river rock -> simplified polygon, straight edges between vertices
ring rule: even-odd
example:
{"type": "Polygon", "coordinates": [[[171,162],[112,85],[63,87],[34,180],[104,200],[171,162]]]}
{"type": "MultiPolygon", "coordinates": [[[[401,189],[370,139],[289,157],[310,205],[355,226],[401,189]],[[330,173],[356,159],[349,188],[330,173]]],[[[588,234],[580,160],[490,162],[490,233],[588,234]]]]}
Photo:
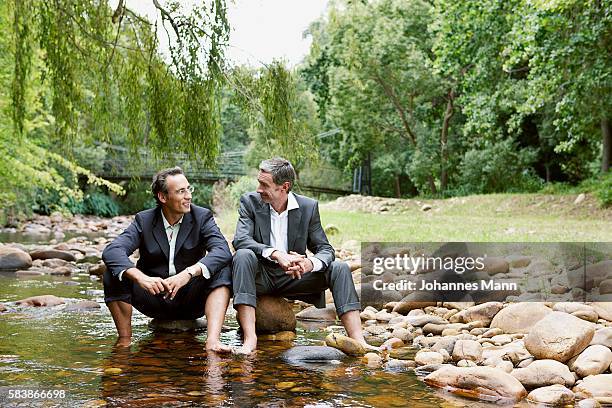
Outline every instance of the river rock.
{"type": "Polygon", "coordinates": [[[26,269],[32,266],[32,259],[30,255],[26,252],[16,248],[5,246],[0,246],[0,270],[9,270],[26,269]]]}
{"type": "Polygon", "coordinates": [[[590,304],[598,314],[600,318],[607,320],[612,322],[612,302],[593,302],[595,303],[590,303],[590,304]]]}
{"type": "Polygon", "coordinates": [[[335,333],[331,333],[325,338],[325,342],[328,346],[336,348],[340,350],[349,355],[356,356],[361,356],[365,354],[365,349],[363,345],[357,341],[347,336],[342,335],[335,333]]]}
{"type": "Polygon", "coordinates": [[[503,303],[499,302],[488,302],[482,304],[470,307],[455,314],[450,318],[450,322],[455,323],[455,322],[466,323],[477,321],[482,321],[488,327],[494,317],[503,307],[503,303]]]}
{"type": "Polygon", "coordinates": [[[584,321],[574,316],[561,312],[552,312],[534,325],[525,339],[525,345],[528,351],[538,359],[553,359],[564,363],[574,356],[582,352],[588,345],[592,339],[595,331],[594,325],[584,321]]]}
{"type": "Polygon", "coordinates": [[[597,344],[605,346],[612,349],[612,327],[607,327],[597,330],[596,331],[591,341],[590,345],[597,345],[597,344]]]}
{"type": "Polygon", "coordinates": [[[568,280],[571,287],[584,289],[588,291],[594,287],[598,286],[600,282],[612,277],[612,260],[606,260],[594,264],[588,265],[584,268],[579,268],[568,273],[568,280]]]}
{"type": "Polygon", "coordinates": [[[267,333],[275,333],[283,331],[294,331],[296,327],[296,319],[291,306],[285,299],[274,296],[261,295],[257,297],[256,320],[256,332],[264,334],[267,333]]]}
{"type": "Polygon", "coordinates": [[[300,320],[317,321],[330,321],[332,322],[336,320],[336,312],[334,304],[329,304],[324,308],[316,308],[315,306],[311,306],[301,311],[295,315],[296,319],[300,320]]]}
{"type": "Polygon", "coordinates": [[[67,261],[62,259],[53,258],[51,259],[40,259],[35,262],[40,262],[42,267],[43,266],[49,268],[54,268],[66,266],[72,268],[73,264],[67,261]]]}
{"type": "Polygon", "coordinates": [[[589,376],[584,379],[572,389],[578,398],[596,398],[594,399],[612,398],[612,374],[598,374],[600,375],[589,376]]]}
{"type": "Polygon", "coordinates": [[[552,310],[540,303],[527,302],[523,303],[512,304],[499,311],[493,318],[490,325],[491,328],[499,328],[505,333],[528,333],[533,326],[539,321],[552,312],[552,310]]]}
{"type": "Polygon", "coordinates": [[[412,310],[416,309],[420,309],[424,308],[428,306],[436,306],[437,302],[430,301],[431,295],[418,292],[413,292],[408,295],[399,301],[395,306],[392,311],[405,315],[412,310]]]}
{"type": "Polygon", "coordinates": [[[449,322],[438,316],[427,314],[424,314],[416,316],[407,316],[404,320],[411,325],[417,327],[424,326],[429,323],[436,324],[448,324],[449,322]]]}
{"type": "Polygon", "coordinates": [[[562,385],[556,384],[535,389],[528,394],[527,399],[531,402],[556,406],[564,406],[573,404],[575,397],[573,392],[562,385]]]}
{"type": "Polygon", "coordinates": [[[5,312],[7,309],[4,305],[0,303],[0,313],[3,312],[5,312]]]}
{"type": "Polygon", "coordinates": [[[434,345],[431,348],[432,351],[439,351],[443,349],[449,354],[452,355],[455,345],[458,340],[457,337],[452,336],[450,337],[443,337],[436,341],[434,345]]]}
{"type": "Polygon", "coordinates": [[[347,355],[336,348],[324,346],[294,346],[284,352],[281,356],[282,359],[290,364],[300,362],[307,362],[311,363],[337,361],[341,360],[347,357],[347,355]]]}
{"type": "Polygon", "coordinates": [[[510,255],[506,257],[506,259],[509,263],[512,268],[522,268],[526,267],[530,264],[531,260],[531,258],[523,255],[519,255],[515,254],[516,255],[510,255]]]}
{"type": "Polygon", "coordinates": [[[481,344],[476,341],[472,340],[456,340],[452,353],[452,359],[456,362],[462,360],[468,360],[473,361],[477,363],[482,361],[482,348],[481,344]]]}
{"type": "Polygon", "coordinates": [[[575,379],[568,367],[564,364],[555,360],[545,359],[547,360],[536,360],[524,368],[514,369],[510,374],[516,378],[527,388],[534,388],[557,384],[569,387],[574,385],[575,379]]]}
{"type": "Polygon", "coordinates": [[[430,351],[420,351],[415,354],[414,360],[418,366],[422,366],[432,364],[441,364],[445,361],[441,353],[430,351]]]}
{"type": "Polygon", "coordinates": [[[381,357],[378,354],[370,352],[371,353],[366,353],[362,358],[363,362],[370,367],[377,367],[381,366],[383,361],[381,357]]]}
{"type": "Polygon", "coordinates": [[[413,360],[414,356],[415,356],[415,352],[414,348],[410,347],[402,347],[397,349],[393,349],[389,351],[389,357],[396,359],[405,360],[413,360]]]}
{"type": "Polygon", "coordinates": [[[62,259],[69,262],[76,261],[76,258],[74,254],[68,251],[64,251],[55,249],[43,249],[41,250],[35,250],[30,252],[30,256],[34,259],[62,259]]]}
{"type": "Polygon", "coordinates": [[[106,271],[107,270],[106,265],[102,262],[99,263],[94,265],[92,265],[88,268],[88,272],[90,276],[91,275],[102,277],[106,271]]]}
{"type": "Polygon", "coordinates": [[[296,337],[296,333],[292,331],[281,331],[283,332],[279,332],[272,334],[259,334],[258,336],[258,340],[265,341],[285,341],[283,342],[293,341],[296,337]]]}
{"type": "Polygon", "coordinates": [[[612,352],[608,347],[601,345],[593,345],[588,347],[574,359],[573,358],[569,365],[570,369],[576,373],[580,377],[586,377],[590,375],[595,375],[600,374],[606,371],[612,363],[612,352]]]}
{"type": "Polygon", "coordinates": [[[483,260],[484,267],[483,271],[487,272],[490,275],[495,275],[501,273],[507,273],[509,270],[509,264],[507,260],[503,258],[497,257],[485,257],[483,260]]]}
{"type": "Polygon", "coordinates": [[[63,299],[52,295],[42,295],[38,296],[35,296],[20,300],[15,303],[20,305],[40,307],[49,306],[54,306],[59,305],[65,303],[63,299]]]}
{"type": "Polygon", "coordinates": [[[207,322],[205,318],[199,318],[201,319],[189,320],[170,320],[154,319],[150,320],[148,325],[151,330],[165,332],[184,332],[191,331],[206,330],[207,322]]]}
{"type": "Polygon", "coordinates": [[[612,279],[607,279],[603,281],[602,281],[599,286],[599,294],[601,295],[608,294],[612,294],[612,279]]]}
{"type": "Polygon", "coordinates": [[[601,408],[601,404],[595,399],[591,398],[587,398],[579,401],[574,405],[574,408],[601,408]]]}
{"type": "Polygon", "coordinates": [[[519,400],[528,394],[523,386],[517,379],[510,375],[499,369],[488,367],[465,367],[443,366],[438,370],[428,375],[424,380],[428,385],[443,388],[450,387],[462,395],[466,396],[470,395],[476,397],[482,395],[494,400],[519,400]]]}
{"type": "Polygon", "coordinates": [[[101,308],[100,304],[94,301],[88,300],[84,300],[76,303],[72,303],[67,305],[65,309],[67,311],[86,311],[90,310],[99,309],[101,308]]]}

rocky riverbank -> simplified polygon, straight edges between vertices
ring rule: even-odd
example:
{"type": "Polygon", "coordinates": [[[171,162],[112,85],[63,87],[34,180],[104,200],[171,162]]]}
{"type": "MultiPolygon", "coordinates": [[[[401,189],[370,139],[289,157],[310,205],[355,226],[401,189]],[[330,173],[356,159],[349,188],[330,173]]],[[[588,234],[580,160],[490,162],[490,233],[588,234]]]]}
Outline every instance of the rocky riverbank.
{"type": "MultiPolygon", "coordinates": [[[[331,302],[326,309],[317,309],[298,302],[291,304],[276,298],[262,299],[258,314],[258,332],[265,333],[268,340],[291,341],[294,337],[296,312],[299,320],[319,322],[330,334],[326,339],[327,346],[301,346],[287,350],[286,361],[305,367],[331,360],[342,360],[347,355],[359,358],[370,368],[391,371],[415,371],[427,385],[445,389],[462,396],[493,402],[527,401],[551,405],[591,407],[612,403],[612,302],[519,302],[515,295],[514,302],[426,302],[408,297],[363,308],[361,316],[368,343],[380,347],[380,351],[369,352],[343,334],[331,302]],[[330,346],[343,352],[330,352],[330,346]]],[[[131,217],[120,217],[108,220],[84,217],[72,221],[58,217],[37,217],[31,224],[15,231],[29,231],[85,234],[64,240],[58,238],[47,244],[28,244],[8,243],[0,244],[0,270],[26,277],[46,274],[68,276],[78,273],[88,273],[93,280],[99,280],[105,269],[101,259],[101,253],[110,240],[130,224],[131,217]],[[104,236],[90,237],[90,232],[100,232],[104,236]]],[[[488,266],[496,274],[509,274],[516,268],[538,267],[544,271],[539,277],[562,288],[558,291],[572,298],[571,284],[555,280],[559,272],[534,257],[511,256],[488,266]]],[[[347,241],[337,251],[338,258],[349,262],[357,285],[361,284],[359,242],[347,241]]],[[[42,307],[63,307],[64,299],[48,294],[14,302],[23,306],[42,307]]],[[[612,261],[603,261],[598,267],[599,285],[612,277],[612,261]]],[[[101,307],[96,302],[85,301],[67,305],[82,310],[101,307]]],[[[0,305],[0,313],[11,313],[13,304],[0,305]]],[[[390,282],[395,278],[389,274],[385,279],[390,282]]]]}

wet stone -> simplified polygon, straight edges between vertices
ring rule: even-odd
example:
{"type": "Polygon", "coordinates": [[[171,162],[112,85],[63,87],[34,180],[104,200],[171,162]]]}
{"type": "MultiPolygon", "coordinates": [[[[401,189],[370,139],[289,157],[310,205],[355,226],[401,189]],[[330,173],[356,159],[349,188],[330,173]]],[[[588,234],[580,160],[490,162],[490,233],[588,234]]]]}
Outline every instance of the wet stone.
{"type": "Polygon", "coordinates": [[[205,330],[207,323],[205,318],[202,318],[194,320],[168,320],[152,319],[149,323],[149,327],[151,330],[163,332],[181,332],[192,331],[205,330]]]}

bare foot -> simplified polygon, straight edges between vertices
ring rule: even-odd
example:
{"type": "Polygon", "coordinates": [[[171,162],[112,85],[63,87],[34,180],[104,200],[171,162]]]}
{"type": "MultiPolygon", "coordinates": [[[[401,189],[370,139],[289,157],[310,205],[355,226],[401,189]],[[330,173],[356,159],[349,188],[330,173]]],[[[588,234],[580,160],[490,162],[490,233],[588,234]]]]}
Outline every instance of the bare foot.
{"type": "Polygon", "coordinates": [[[218,341],[212,342],[208,342],[207,340],[205,347],[207,351],[213,351],[219,353],[228,353],[232,352],[232,348],[218,341]]]}
{"type": "Polygon", "coordinates": [[[126,337],[120,336],[122,337],[118,337],[117,342],[116,340],[115,346],[120,347],[129,347],[131,344],[131,337],[126,337]]]}
{"type": "Polygon", "coordinates": [[[257,340],[253,340],[246,340],[244,341],[242,346],[238,347],[232,349],[232,352],[236,354],[242,354],[247,355],[252,353],[255,352],[257,344],[257,340]]]}
{"type": "Polygon", "coordinates": [[[361,342],[365,350],[369,351],[373,351],[378,352],[382,351],[382,348],[380,347],[373,346],[369,344],[364,341],[365,342],[361,342]]]}

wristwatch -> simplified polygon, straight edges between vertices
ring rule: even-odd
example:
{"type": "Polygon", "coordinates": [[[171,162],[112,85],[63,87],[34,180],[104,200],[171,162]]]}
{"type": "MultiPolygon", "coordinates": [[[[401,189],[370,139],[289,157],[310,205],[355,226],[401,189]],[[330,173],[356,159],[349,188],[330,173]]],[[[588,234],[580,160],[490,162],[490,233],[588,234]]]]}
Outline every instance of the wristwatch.
{"type": "Polygon", "coordinates": [[[190,276],[190,280],[195,276],[195,272],[192,271],[190,266],[188,269],[187,267],[187,272],[190,276]]]}

